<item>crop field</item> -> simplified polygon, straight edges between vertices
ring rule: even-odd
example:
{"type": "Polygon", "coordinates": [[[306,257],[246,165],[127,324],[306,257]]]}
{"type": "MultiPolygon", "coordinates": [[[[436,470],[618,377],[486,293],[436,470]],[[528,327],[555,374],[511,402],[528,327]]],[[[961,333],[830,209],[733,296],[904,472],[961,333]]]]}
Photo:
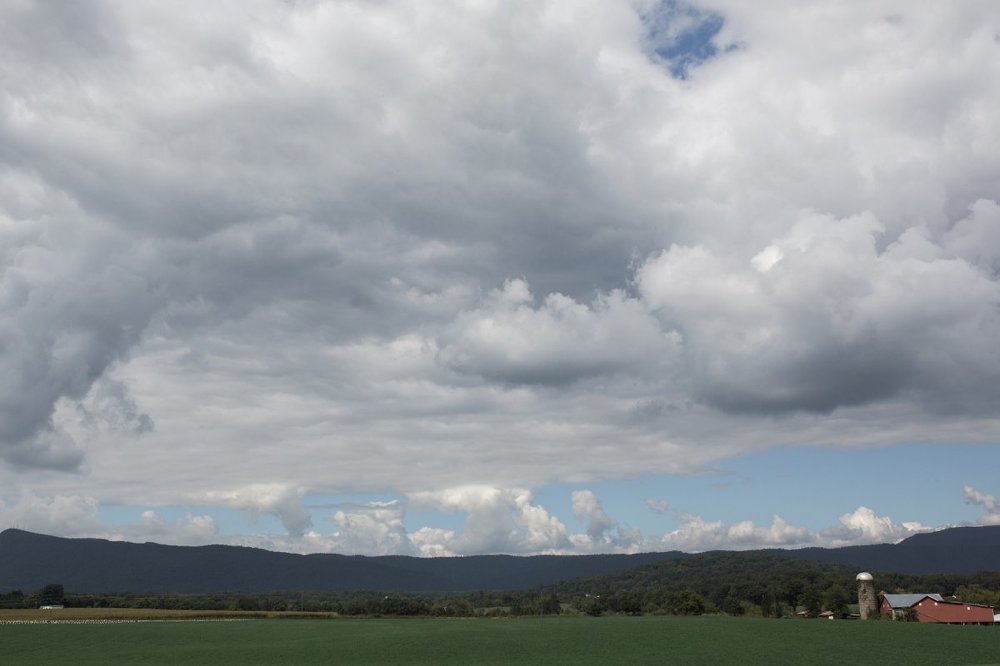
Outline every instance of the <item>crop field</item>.
{"type": "Polygon", "coordinates": [[[91,608],[67,608],[63,609],[0,609],[0,624],[28,622],[43,623],[54,623],[98,621],[126,622],[180,620],[235,619],[292,618],[303,618],[312,619],[337,617],[336,613],[314,612],[187,610],[91,608]]]}
{"type": "Polygon", "coordinates": [[[58,662],[77,664],[127,663],[132,664],[543,664],[806,664],[880,663],[931,664],[1000,664],[1000,627],[924,625],[883,622],[774,620],[716,617],[615,617],[492,619],[250,619],[231,621],[193,621],[131,622],[104,624],[9,624],[0,626],[0,655],[5,666],[58,662]]]}

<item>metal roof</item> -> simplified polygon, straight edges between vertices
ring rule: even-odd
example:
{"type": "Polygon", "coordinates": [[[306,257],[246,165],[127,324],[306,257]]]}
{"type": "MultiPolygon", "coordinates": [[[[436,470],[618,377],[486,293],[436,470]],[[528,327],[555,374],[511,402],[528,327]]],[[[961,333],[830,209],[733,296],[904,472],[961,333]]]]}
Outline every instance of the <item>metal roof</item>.
{"type": "Polygon", "coordinates": [[[944,601],[940,594],[918,593],[920,594],[886,594],[882,595],[892,608],[907,608],[912,606],[922,599],[928,597],[936,601],[944,601]]]}

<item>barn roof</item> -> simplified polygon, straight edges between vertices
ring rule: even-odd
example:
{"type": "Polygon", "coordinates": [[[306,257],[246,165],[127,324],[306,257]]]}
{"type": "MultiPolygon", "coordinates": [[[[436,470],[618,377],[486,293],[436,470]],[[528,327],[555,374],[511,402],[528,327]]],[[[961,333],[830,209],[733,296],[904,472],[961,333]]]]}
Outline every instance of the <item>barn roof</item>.
{"type": "Polygon", "coordinates": [[[907,608],[912,606],[922,599],[928,597],[939,602],[943,601],[942,595],[935,593],[931,594],[925,593],[917,594],[883,594],[883,596],[892,608],[907,608]]]}

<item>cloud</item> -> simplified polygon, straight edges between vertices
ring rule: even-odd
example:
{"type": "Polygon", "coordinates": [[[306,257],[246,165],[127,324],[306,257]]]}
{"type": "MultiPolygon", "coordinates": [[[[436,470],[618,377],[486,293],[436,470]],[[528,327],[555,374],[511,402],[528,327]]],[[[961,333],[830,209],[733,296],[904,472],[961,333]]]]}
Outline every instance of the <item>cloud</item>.
{"type": "Polygon", "coordinates": [[[79,406],[84,423],[94,428],[100,429],[130,432],[140,434],[150,431],[155,427],[150,416],[140,411],[124,383],[110,378],[105,375],[94,384],[79,406]]]}
{"type": "Polygon", "coordinates": [[[894,523],[889,516],[878,516],[871,508],[860,506],[852,513],[842,515],[839,520],[841,524],[823,531],[819,534],[824,542],[833,547],[852,545],[884,543],[895,543],[920,532],[930,531],[934,528],[926,527],[917,522],[894,523]]]}
{"type": "Polygon", "coordinates": [[[0,502],[0,523],[28,531],[65,536],[75,536],[90,535],[101,530],[97,515],[100,502],[95,498],[75,495],[59,495],[51,497],[42,497],[29,493],[21,494],[17,503],[12,506],[0,502]]]}
{"type": "Polygon", "coordinates": [[[330,519],[337,527],[337,533],[331,537],[331,550],[345,554],[384,555],[413,555],[415,552],[403,522],[405,507],[398,501],[370,503],[364,506],[354,506],[336,511],[330,519]]]}
{"type": "Polygon", "coordinates": [[[536,307],[529,285],[523,280],[509,280],[502,289],[491,292],[483,307],[459,314],[453,328],[445,334],[439,357],[444,364],[461,372],[477,374],[489,380],[522,384],[562,385],[590,377],[619,372],[638,371],[669,360],[675,341],[670,333],[662,331],[641,304],[618,291],[605,295],[589,307],[559,293],[550,294],[536,307]]]}
{"type": "Polygon", "coordinates": [[[665,500],[647,499],[643,502],[649,509],[651,511],[658,514],[664,514],[669,510],[670,504],[665,500]]]}
{"type": "Polygon", "coordinates": [[[424,532],[419,535],[419,547],[422,552],[446,552],[460,555],[486,553],[532,553],[555,552],[569,545],[569,533],[564,524],[535,502],[531,492],[521,489],[505,489],[482,486],[463,486],[444,490],[413,493],[408,497],[412,506],[451,512],[465,512],[467,516],[462,531],[456,535],[449,531],[440,530],[424,532]],[[431,537],[444,538],[443,542],[432,544],[431,537]]]}
{"type": "Polygon", "coordinates": [[[966,497],[966,503],[982,507],[985,513],[978,520],[979,525],[1000,525],[1000,503],[995,496],[984,493],[970,486],[964,486],[963,491],[966,497]]]}
{"type": "Polygon", "coordinates": [[[302,505],[302,498],[305,493],[304,489],[285,484],[274,483],[270,484],[256,484],[237,489],[221,491],[207,491],[198,500],[211,504],[249,511],[253,514],[271,514],[278,518],[291,537],[301,537],[312,524],[310,512],[302,505]]]}
{"type": "Polygon", "coordinates": [[[764,548],[791,548],[812,545],[818,540],[815,535],[805,528],[792,526],[778,515],[773,516],[772,523],[766,526],[759,526],[750,521],[743,521],[729,526],[721,521],[707,521],[700,516],[681,512],[678,517],[681,526],[665,534],[661,538],[647,540],[646,547],[656,544],[661,549],[681,550],[688,552],[699,552],[718,549],[742,550],[764,548]]]}
{"type": "MultiPolygon", "coordinates": [[[[837,525],[817,532],[790,524],[777,514],[767,526],[745,520],[729,524],[690,513],[676,512],[677,528],[659,535],[628,527],[606,513],[598,496],[592,490],[574,490],[570,497],[575,518],[586,522],[586,532],[573,533],[524,489],[468,486],[412,494],[405,500],[337,505],[327,520],[333,531],[302,528],[294,531],[287,526],[287,505],[303,508],[295,491],[275,485],[216,494],[203,515],[185,514],[168,522],[154,510],[143,510],[139,522],[114,525],[98,520],[99,503],[95,498],[72,496],[41,497],[25,494],[15,505],[0,504],[0,524],[60,536],[80,536],[181,545],[230,544],[290,552],[435,557],[488,554],[568,554],[629,553],[677,550],[693,553],[719,549],[738,550],[816,546],[832,548],[879,543],[895,543],[914,534],[944,528],[924,526],[916,522],[896,522],[863,506],[840,517],[837,525]],[[212,505],[268,513],[281,517],[287,534],[225,534],[212,514],[212,505]],[[406,513],[409,508],[466,514],[463,526],[457,530],[424,526],[411,530],[406,527],[406,513]]],[[[967,500],[988,509],[980,524],[993,524],[995,498],[966,487],[967,500]]]]}
{"type": "Polygon", "coordinates": [[[118,540],[145,541],[174,545],[204,545],[218,543],[221,539],[217,522],[211,515],[196,516],[189,513],[175,519],[172,523],[165,520],[153,510],[142,511],[140,522],[114,528],[110,538],[118,540]]]}
{"type": "MultiPolygon", "coordinates": [[[[796,410],[826,412],[841,407],[882,401],[908,390],[931,406],[953,402],[954,380],[978,358],[986,362],[968,382],[969,410],[990,410],[990,402],[974,397],[972,386],[1000,373],[984,338],[971,332],[1000,328],[996,305],[1000,300],[1000,284],[991,273],[929,239],[926,231],[915,227],[880,252],[877,238],[886,229],[869,213],[842,220],[805,212],[784,236],[772,240],[746,264],[737,257],[717,255],[703,247],[674,246],[641,266],[636,277],[640,293],[666,324],[680,331],[691,377],[700,398],[724,411],[778,413],[796,410]],[[946,357],[932,352],[940,344],[952,350],[946,357]],[[959,350],[958,340],[969,347],[959,350]]],[[[981,202],[978,209],[996,215],[997,204],[981,202]]],[[[962,222],[978,218],[976,212],[962,222]]]]}
{"type": "Polygon", "coordinates": [[[591,490],[578,490],[572,492],[571,497],[573,514],[579,520],[587,520],[587,535],[594,540],[601,540],[607,532],[617,527],[617,522],[606,514],[597,496],[591,490]]]}

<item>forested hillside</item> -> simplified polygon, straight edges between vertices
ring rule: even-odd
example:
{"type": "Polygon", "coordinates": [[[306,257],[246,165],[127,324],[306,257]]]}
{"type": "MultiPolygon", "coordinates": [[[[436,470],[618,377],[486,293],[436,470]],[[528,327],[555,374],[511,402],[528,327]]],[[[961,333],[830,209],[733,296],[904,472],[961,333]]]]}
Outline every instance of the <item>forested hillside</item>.
{"type": "Polygon", "coordinates": [[[62,583],[68,591],[92,593],[135,592],[202,594],[221,592],[265,592],[295,590],[331,591],[340,590],[447,591],[531,588],[574,577],[600,574],[682,556],[681,552],[576,556],[544,556],[522,557],[499,555],[441,558],[343,556],[334,554],[301,555],[230,546],[185,547],[108,541],[99,539],[67,539],[10,529],[0,533],[0,591],[38,589],[51,582],[62,583]]]}
{"type": "MultiPolygon", "coordinates": [[[[780,616],[797,607],[810,609],[815,613],[822,609],[841,608],[857,601],[855,577],[859,569],[853,565],[825,563],[798,557],[796,551],[758,551],[730,552],[716,551],[648,565],[616,573],[564,581],[548,588],[560,599],[587,599],[590,606],[613,612],[637,612],[660,608],[669,612],[680,603],[690,602],[682,593],[693,593],[702,599],[707,608],[740,615],[749,610],[767,616],[780,616]]],[[[990,603],[1000,598],[1000,571],[981,572],[976,574],[952,573],[915,575],[873,569],[878,589],[890,592],[935,592],[947,596],[962,592],[966,601],[990,603]]]]}

